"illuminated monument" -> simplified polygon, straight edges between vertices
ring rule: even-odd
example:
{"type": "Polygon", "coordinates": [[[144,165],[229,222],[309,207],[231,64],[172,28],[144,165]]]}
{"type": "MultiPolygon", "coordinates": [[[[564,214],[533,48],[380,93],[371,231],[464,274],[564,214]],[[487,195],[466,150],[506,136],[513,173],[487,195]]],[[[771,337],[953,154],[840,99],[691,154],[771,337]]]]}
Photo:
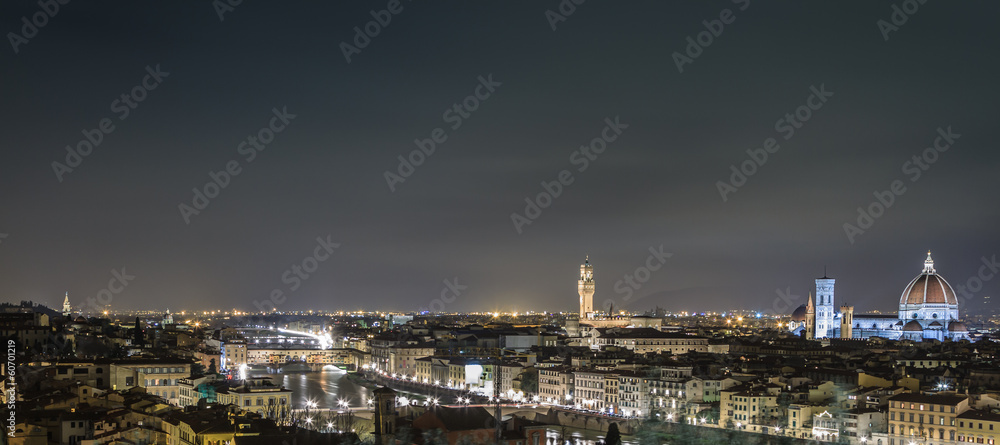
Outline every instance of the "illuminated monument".
{"type": "Polygon", "coordinates": [[[589,335],[592,329],[603,328],[636,326],[660,328],[661,323],[659,319],[651,320],[647,317],[634,317],[624,314],[614,315],[607,312],[612,310],[611,305],[615,303],[611,300],[606,300],[609,306],[602,311],[594,309],[594,298],[596,290],[596,284],[593,265],[589,261],[589,255],[580,266],[580,273],[578,281],[579,307],[579,315],[573,313],[567,317],[566,324],[567,334],[572,337],[589,335]]]}
{"type": "Polygon", "coordinates": [[[853,314],[854,306],[842,305],[840,313],[834,313],[833,291],[834,280],[825,276],[816,280],[816,296],[815,305],[811,297],[806,306],[800,306],[792,315],[792,331],[807,338],[860,338],[879,337],[896,340],[901,339],[918,341],[925,340],[960,340],[968,338],[968,328],[960,321],[957,297],[951,286],[942,276],[938,275],[930,252],[928,252],[922,272],[910,281],[900,296],[898,313],[894,316],[875,314],[853,314]]]}
{"type": "Polygon", "coordinates": [[[580,275],[578,283],[578,291],[580,298],[580,319],[586,319],[594,312],[593,299],[596,288],[596,283],[593,274],[593,267],[589,262],[589,256],[587,256],[584,263],[580,267],[580,275]]]}

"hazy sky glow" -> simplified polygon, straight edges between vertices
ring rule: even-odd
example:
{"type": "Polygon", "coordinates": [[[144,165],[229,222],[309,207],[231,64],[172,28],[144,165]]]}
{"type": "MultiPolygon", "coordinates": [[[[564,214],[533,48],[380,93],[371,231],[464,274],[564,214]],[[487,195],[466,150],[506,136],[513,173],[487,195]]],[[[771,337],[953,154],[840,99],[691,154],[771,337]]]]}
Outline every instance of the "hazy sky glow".
{"type": "MultiPolygon", "coordinates": [[[[617,308],[703,310],[770,308],[779,288],[804,297],[825,266],[837,280],[837,302],[851,302],[860,310],[893,310],[904,287],[921,269],[927,249],[933,249],[938,271],[956,287],[977,274],[985,258],[1000,254],[998,222],[1000,30],[995,25],[1000,3],[926,2],[885,40],[876,22],[891,19],[893,2],[610,2],[586,1],[552,29],[546,10],[558,11],[559,1],[407,2],[348,64],[342,49],[389,2],[244,2],[219,17],[211,2],[72,2],[61,6],[26,44],[0,49],[4,114],[0,179],[0,298],[60,304],[67,290],[76,305],[109,286],[114,270],[135,276],[112,297],[115,308],[251,308],[279,288],[282,309],[419,309],[452,291],[443,280],[465,286],[444,310],[574,310],[578,266],[589,253],[597,281],[596,303],[614,297],[617,308]],[[843,227],[897,180],[907,189],[852,244],[843,227]],[[778,147],[737,190],[722,198],[718,186],[771,137],[778,147]],[[67,145],[75,146],[105,120],[115,126],[73,170],[57,176],[52,162],[67,163],[67,145]],[[614,283],[635,272],[659,246],[671,254],[626,303],[614,283]],[[679,72],[674,57],[727,8],[733,20],[679,72]],[[511,221],[565,170],[561,193],[528,225],[511,221]],[[399,159],[418,149],[414,139],[442,140],[402,182],[387,184],[386,171],[401,176],[399,159]],[[195,207],[195,193],[228,167],[239,169],[198,214],[182,215],[181,204],[195,207]],[[959,137],[917,176],[912,163],[949,126],[959,137]],[[808,118],[789,136],[786,115],[811,104],[808,118]],[[129,92],[143,96],[133,109],[119,100],[129,92]],[[603,152],[579,151],[602,136],[603,152]],[[617,117],[627,128],[604,130],[617,117]],[[821,87],[833,95],[810,99],[821,87]]],[[[16,0],[0,4],[0,31],[22,34],[23,20],[42,10],[37,2],[16,0]]],[[[997,295],[999,276],[973,295],[997,295]]]]}

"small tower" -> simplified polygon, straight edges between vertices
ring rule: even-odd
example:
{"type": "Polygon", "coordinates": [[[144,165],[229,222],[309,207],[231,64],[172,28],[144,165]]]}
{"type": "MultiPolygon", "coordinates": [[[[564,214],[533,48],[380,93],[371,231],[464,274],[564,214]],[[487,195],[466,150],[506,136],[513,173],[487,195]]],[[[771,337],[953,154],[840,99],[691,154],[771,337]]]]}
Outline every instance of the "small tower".
{"type": "Polygon", "coordinates": [[[834,317],[835,313],[834,296],[835,279],[827,277],[825,272],[824,277],[815,279],[816,291],[816,315],[815,338],[821,338],[830,337],[836,327],[834,317]]]}
{"type": "Polygon", "coordinates": [[[162,325],[174,324],[174,322],[171,314],[168,307],[165,315],[162,320],[162,325]]]}
{"type": "Polygon", "coordinates": [[[814,340],[815,338],[816,312],[813,297],[810,292],[807,301],[805,320],[805,338],[808,340],[814,340]]]}
{"type": "Polygon", "coordinates": [[[854,307],[845,304],[840,307],[841,318],[840,321],[840,337],[843,339],[849,339],[853,338],[853,317],[854,307]]]}
{"type": "Polygon", "coordinates": [[[596,285],[593,274],[593,267],[589,262],[589,256],[586,256],[585,263],[580,266],[580,277],[578,283],[578,292],[580,296],[580,319],[585,319],[589,316],[586,314],[594,312],[593,299],[596,285]]]}
{"type": "Polygon", "coordinates": [[[388,387],[382,387],[373,391],[374,395],[374,413],[373,411],[374,434],[376,438],[376,444],[389,444],[394,443],[394,437],[396,433],[396,422],[398,414],[396,408],[396,392],[388,387]]]}
{"type": "Polygon", "coordinates": [[[68,317],[71,315],[72,311],[72,307],[68,297],[68,292],[66,292],[65,297],[63,304],[63,306],[62,313],[64,317],[68,317]]]}

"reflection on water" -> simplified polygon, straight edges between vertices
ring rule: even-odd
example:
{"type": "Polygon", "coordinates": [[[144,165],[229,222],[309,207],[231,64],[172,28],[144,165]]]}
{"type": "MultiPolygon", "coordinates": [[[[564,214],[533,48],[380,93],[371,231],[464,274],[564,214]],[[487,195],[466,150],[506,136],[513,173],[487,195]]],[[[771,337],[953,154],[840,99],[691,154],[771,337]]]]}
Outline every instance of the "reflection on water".
{"type": "MultiPolygon", "coordinates": [[[[365,400],[372,396],[371,390],[347,378],[348,373],[338,368],[326,368],[320,372],[279,372],[253,371],[252,376],[269,376],[277,383],[292,391],[292,400],[293,408],[302,409],[307,401],[316,402],[319,409],[336,409],[338,400],[347,399],[353,408],[367,407],[365,400]]],[[[596,445],[604,438],[605,432],[566,427],[565,432],[570,445],[596,445]]],[[[559,438],[563,433],[563,428],[559,426],[552,426],[547,429],[546,445],[558,444],[559,438]]],[[[633,437],[622,435],[623,445],[635,445],[633,437]]]]}
{"type": "MultiPolygon", "coordinates": [[[[599,445],[605,436],[605,432],[595,431],[569,427],[565,427],[566,442],[573,445],[599,445]]],[[[560,443],[559,439],[563,434],[563,427],[557,426],[552,426],[547,428],[546,439],[547,443],[544,445],[566,445],[560,443]]],[[[635,445],[636,443],[632,436],[622,435],[622,445],[635,445]]]]}
{"type": "Polygon", "coordinates": [[[319,372],[286,372],[280,371],[267,374],[263,372],[253,372],[254,375],[266,375],[272,378],[274,382],[292,391],[292,400],[293,408],[303,408],[307,400],[317,403],[319,409],[336,409],[338,400],[346,399],[352,408],[367,407],[366,401],[371,396],[371,390],[348,379],[346,371],[337,368],[329,367],[319,372]]]}

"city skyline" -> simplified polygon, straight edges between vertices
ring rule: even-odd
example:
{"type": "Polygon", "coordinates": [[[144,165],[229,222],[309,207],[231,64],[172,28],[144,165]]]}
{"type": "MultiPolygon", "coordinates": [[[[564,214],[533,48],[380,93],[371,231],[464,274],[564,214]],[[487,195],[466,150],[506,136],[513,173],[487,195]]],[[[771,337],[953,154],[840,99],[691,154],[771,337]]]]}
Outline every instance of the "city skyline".
{"type": "MultiPolygon", "coordinates": [[[[804,293],[797,293],[790,288],[777,290],[770,307],[743,307],[735,306],[719,310],[691,309],[669,309],[657,305],[646,307],[628,304],[644,297],[633,298],[636,292],[623,292],[604,299],[601,294],[591,291],[585,310],[584,295],[580,294],[579,314],[583,319],[585,312],[606,313],[610,308],[615,313],[642,314],[658,308],[668,314],[679,314],[683,313],[700,314],[746,312],[756,312],[768,316],[783,317],[807,306],[808,298],[820,296],[824,291],[817,288],[821,279],[834,279],[825,272],[821,277],[816,277],[816,283],[804,293]]],[[[471,310],[445,310],[452,301],[447,297],[415,310],[410,309],[361,307],[351,308],[314,307],[306,309],[291,309],[278,302],[254,301],[254,307],[248,308],[235,307],[231,308],[212,307],[192,308],[175,308],[174,313],[191,312],[194,317],[206,311],[230,314],[302,313],[307,312],[330,313],[432,313],[453,314],[468,313],[537,314],[554,313],[573,314],[574,310],[537,308],[478,308],[471,310]]],[[[952,291],[958,299],[958,306],[978,316],[982,310],[988,310],[988,296],[969,290],[969,283],[974,289],[980,287],[984,280],[977,275],[958,283],[952,291]]],[[[94,315],[109,311],[116,314],[138,312],[171,312],[170,307],[128,308],[116,307],[112,304],[102,306],[91,301],[78,305],[74,305],[67,291],[62,307],[65,314],[68,303],[73,312],[94,315]]],[[[640,278],[647,274],[642,273],[631,275],[615,283],[619,290],[641,288],[640,278]]],[[[582,267],[578,292],[582,293],[584,269],[586,265],[590,286],[596,286],[598,281],[594,265],[590,263],[588,254],[582,267]]],[[[835,311],[841,304],[855,307],[860,299],[842,296],[834,307],[835,311]]],[[[891,311],[880,307],[886,306],[885,302],[879,302],[878,306],[858,312],[876,314],[891,311]]],[[[982,270],[989,274],[990,266],[998,267],[987,258],[983,258],[982,270]]],[[[56,310],[44,301],[33,301],[56,310]]],[[[928,251],[924,267],[930,259],[932,252],[928,251]]],[[[455,288],[445,283],[444,288],[449,291],[455,288]]],[[[904,295],[910,291],[908,287],[902,291],[904,295]]],[[[461,290],[453,298],[461,297],[461,290]]]]}

